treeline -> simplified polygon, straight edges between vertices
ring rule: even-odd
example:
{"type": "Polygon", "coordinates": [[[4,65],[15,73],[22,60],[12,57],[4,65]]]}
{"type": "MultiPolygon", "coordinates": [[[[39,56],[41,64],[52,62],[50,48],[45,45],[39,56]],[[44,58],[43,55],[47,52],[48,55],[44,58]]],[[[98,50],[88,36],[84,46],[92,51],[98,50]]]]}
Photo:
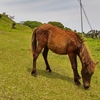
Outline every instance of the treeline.
{"type": "MultiPolygon", "coordinates": [[[[24,21],[20,22],[20,23],[29,27],[33,29],[36,27],[38,27],[42,25],[43,23],[36,21],[24,21]]],[[[52,21],[49,21],[48,23],[63,29],[70,30],[72,29],[65,27],[64,26],[61,22],[52,21]]]]}

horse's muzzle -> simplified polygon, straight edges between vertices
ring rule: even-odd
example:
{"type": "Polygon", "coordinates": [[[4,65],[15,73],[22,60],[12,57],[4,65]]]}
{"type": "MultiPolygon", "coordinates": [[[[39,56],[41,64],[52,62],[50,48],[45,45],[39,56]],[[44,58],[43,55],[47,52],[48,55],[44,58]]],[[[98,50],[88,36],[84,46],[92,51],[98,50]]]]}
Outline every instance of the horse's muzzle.
{"type": "Polygon", "coordinates": [[[84,86],[85,89],[87,89],[91,86],[87,83],[85,83],[84,86]]]}

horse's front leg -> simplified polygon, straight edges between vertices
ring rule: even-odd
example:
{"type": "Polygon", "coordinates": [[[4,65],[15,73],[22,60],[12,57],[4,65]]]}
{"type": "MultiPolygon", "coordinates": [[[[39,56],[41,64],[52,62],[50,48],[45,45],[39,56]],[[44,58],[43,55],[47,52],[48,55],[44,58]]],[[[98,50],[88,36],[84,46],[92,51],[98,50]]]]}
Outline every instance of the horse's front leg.
{"type": "Polygon", "coordinates": [[[77,85],[80,85],[81,84],[79,80],[80,78],[80,77],[77,70],[77,55],[75,53],[72,53],[68,54],[72,67],[74,75],[74,80],[77,85]]]}
{"type": "Polygon", "coordinates": [[[35,76],[36,77],[37,76],[36,67],[36,62],[39,55],[43,47],[39,46],[38,46],[34,52],[33,57],[33,68],[31,74],[35,76]]]}

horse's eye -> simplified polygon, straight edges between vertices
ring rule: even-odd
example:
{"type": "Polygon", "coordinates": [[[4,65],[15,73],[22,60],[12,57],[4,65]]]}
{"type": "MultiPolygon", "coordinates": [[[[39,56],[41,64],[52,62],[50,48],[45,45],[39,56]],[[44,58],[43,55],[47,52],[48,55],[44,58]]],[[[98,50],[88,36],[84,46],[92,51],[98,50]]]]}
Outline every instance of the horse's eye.
{"type": "Polygon", "coordinates": [[[91,76],[95,73],[93,72],[89,73],[87,69],[85,72],[85,73],[87,76],[91,76]]]}

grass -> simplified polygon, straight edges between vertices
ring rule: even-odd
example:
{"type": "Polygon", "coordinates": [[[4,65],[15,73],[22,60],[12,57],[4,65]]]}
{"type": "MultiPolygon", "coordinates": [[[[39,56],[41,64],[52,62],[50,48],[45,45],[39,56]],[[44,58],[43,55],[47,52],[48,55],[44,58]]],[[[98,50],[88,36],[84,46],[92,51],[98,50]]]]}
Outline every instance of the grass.
{"type": "MultiPolygon", "coordinates": [[[[10,29],[10,25],[7,30],[4,31],[2,28],[0,35],[0,100],[100,100],[100,67],[100,63],[97,66],[96,70],[92,78],[91,85],[91,87],[87,90],[84,89],[82,85],[79,87],[74,84],[73,78],[73,74],[70,63],[67,55],[63,56],[57,55],[51,52],[49,52],[48,58],[51,68],[53,71],[52,73],[48,73],[45,69],[45,64],[42,55],[40,54],[38,59],[37,62],[37,67],[38,77],[34,78],[36,77],[31,76],[32,62],[32,58],[31,54],[30,45],[32,30],[28,27],[17,24],[16,29],[10,29]]],[[[100,61],[100,40],[96,39],[94,39],[86,38],[85,40],[88,46],[95,61],[100,61]]],[[[79,69],[78,67],[79,73],[81,70],[81,65],[79,59],[78,61],[79,69]]],[[[82,84],[82,78],[80,81],[81,81],[82,84]]]]}

